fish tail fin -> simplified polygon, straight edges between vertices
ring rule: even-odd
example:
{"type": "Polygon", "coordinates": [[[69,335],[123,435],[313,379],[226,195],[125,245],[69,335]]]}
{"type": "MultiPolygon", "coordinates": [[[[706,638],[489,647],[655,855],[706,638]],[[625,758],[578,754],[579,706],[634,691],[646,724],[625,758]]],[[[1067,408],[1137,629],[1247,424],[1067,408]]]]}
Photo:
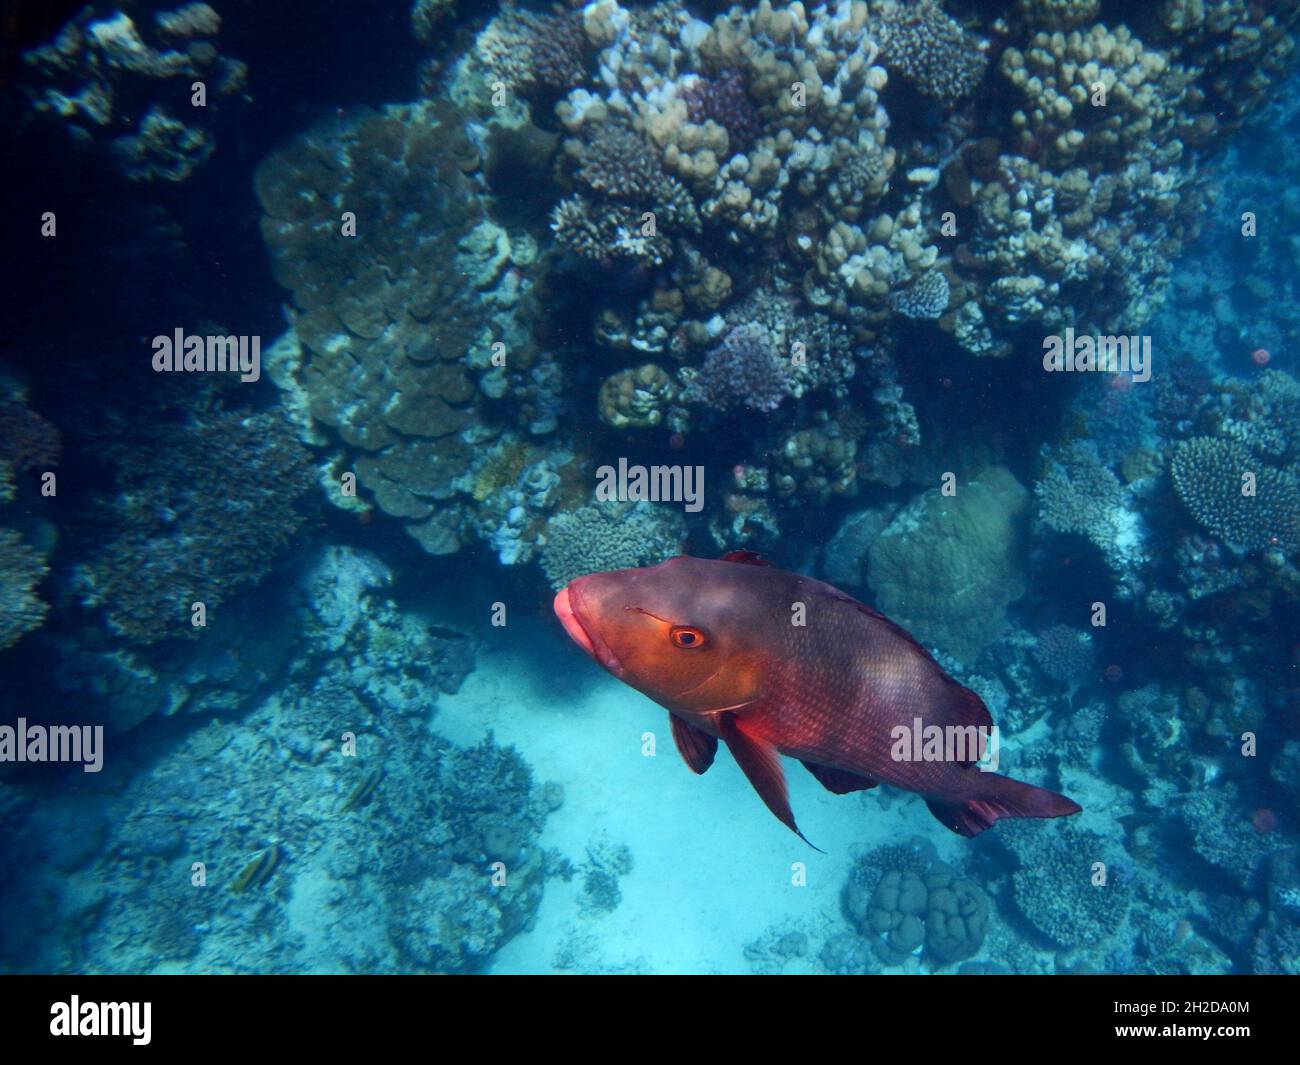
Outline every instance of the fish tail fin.
{"type": "Polygon", "coordinates": [[[927,805],[934,816],[950,830],[968,837],[976,836],[1003,818],[1052,818],[1072,815],[1082,810],[1078,804],[1063,795],[1007,777],[985,774],[989,786],[979,796],[955,803],[949,803],[934,799],[927,800],[927,805]]]}

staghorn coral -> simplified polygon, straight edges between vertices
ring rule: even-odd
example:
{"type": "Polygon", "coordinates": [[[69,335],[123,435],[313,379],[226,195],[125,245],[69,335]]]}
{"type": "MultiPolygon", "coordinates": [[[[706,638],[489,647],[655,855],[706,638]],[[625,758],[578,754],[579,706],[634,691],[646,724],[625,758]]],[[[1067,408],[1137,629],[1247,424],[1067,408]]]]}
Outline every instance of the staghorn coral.
{"type": "Polygon", "coordinates": [[[680,513],[670,507],[641,501],[636,503],[594,503],[569,511],[560,511],[549,520],[540,556],[542,568],[552,587],[559,588],[578,576],[593,572],[654,564],[679,553],[685,534],[685,525],[680,513]]]}
{"type": "Polygon", "coordinates": [[[885,0],[877,5],[873,23],[885,65],[896,70],[920,93],[950,108],[972,93],[982,80],[988,65],[983,42],[946,14],[938,0],[885,0]]]}
{"type": "Polygon", "coordinates": [[[309,457],[282,416],[270,413],[209,412],[191,415],[182,426],[142,428],[115,449],[119,494],[109,507],[112,533],[79,573],[78,581],[85,604],[102,608],[111,629],[144,645],[169,637],[195,637],[202,631],[189,624],[192,603],[203,602],[210,618],[214,609],[238,590],[256,583],[265,575],[304,520],[303,501],[315,482],[309,457]],[[168,462],[158,464],[159,454],[166,454],[168,462]]]}
{"type": "Polygon", "coordinates": [[[1300,486],[1294,473],[1261,463],[1246,448],[1234,441],[1208,437],[1197,437],[1177,443],[1170,466],[1171,478],[1178,496],[1193,517],[1213,535],[1238,548],[1249,550],[1277,547],[1288,553],[1300,547],[1300,486]],[[1246,476],[1253,474],[1254,494],[1246,494],[1246,476]]]}
{"type": "Polygon", "coordinates": [[[216,146],[215,131],[242,95],[247,72],[242,62],[221,56],[216,45],[221,19],[206,3],[193,3],[154,14],[153,23],[137,22],[121,9],[101,18],[90,5],[68,23],[52,43],[24,53],[22,61],[31,78],[26,90],[35,112],[50,121],[61,122],[78,141],[101,146],[125,176],[132,181],[185,181],[210,157],[216,146]],[[193,84],[202,83],[208,93],[204,107],[192,106],[193,84]]]}

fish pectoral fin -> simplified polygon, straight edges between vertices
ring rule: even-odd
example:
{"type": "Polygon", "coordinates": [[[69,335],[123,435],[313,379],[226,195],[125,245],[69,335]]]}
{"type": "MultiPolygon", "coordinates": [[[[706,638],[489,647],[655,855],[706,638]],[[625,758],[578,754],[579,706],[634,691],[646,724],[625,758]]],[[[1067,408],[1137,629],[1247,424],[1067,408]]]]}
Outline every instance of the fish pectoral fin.
{"type": "Polygon", "coordinates": [[[817,780],[831,793],[841,795],[877,787],[878,781],[848,771],[805,761],[801,762],[817,780]]]}
{"type": "Polygon", "coordinates": [[[713,763],[717,751],[718,740],[675,714],[670,713],[672,733],[677,749],[690,769],[697,774],[703,774],[713,763]]]}
{"type": "Polygon", "coordinates": [[[818,850],[799,830],[789,803],[785,779],[776,747],[765,741],[754,739],[745,733],[736,715],[730,712],[718,714],[717,721],[722,737],[736,761],[764,802],[776,817],[809,845],[818,850]]]}

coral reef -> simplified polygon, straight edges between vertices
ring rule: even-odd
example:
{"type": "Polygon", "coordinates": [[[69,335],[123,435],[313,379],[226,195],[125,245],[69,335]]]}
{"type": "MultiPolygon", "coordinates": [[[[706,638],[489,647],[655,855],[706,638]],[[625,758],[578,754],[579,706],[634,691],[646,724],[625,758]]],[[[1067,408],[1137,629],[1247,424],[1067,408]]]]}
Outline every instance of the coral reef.
{"type": "Polygon", "coordinates": [[[547,524],[540,560],[542,568],[553,588],[560,588],[574,578],[588,573],[654,564],[679,553],[685,534],[685,527],[680,513],[668,506],[641,501],[636,503],[595,503],[554,515],[547,524]]]}
{"type": "Polygon", "coordinates": [[[264,209],[263,233],[272,248],[277,278],[295,293],[294,331],[268,360],[269,371],[301,415],[308,439],[329,438],[338,445],[327,490],[332,503],[347,505],[338,480],[351,470],[371,500],[433,554],[451,554],[478,537],[493,539],[503,559],[513,562],[530,558],[545,515],[554,504],[565,452],[532,446],[528,439],[554,430],[560,383],[557,367],[529,336],[523,271],[538,253],[532,238],[515,237],[485,218],[470,175],[479,166],[478,151],[465,135],[460,116],[442,100],[358,115],[318,130],[264,161],[257,171],[257,190],[264,209]]]}
{"type": "Polygon", "coordinates": [[[1028,507],[1028,494],[1007,469],[995,466],[947,496],[938,487],[922,494],[896,514],[868,548],[866,574],[878,607],[927,644],[934,644],[965,661],[971,661],[1000,633],[1007,605],[1019,597],[1024,588],[1018,545],[1021,519],[1028,507]]]}
{"type": "MultiPolygon", "coordinates": [[[[841,898],[847,919],[870,942],[881,963],[895,965],[912,955],[920,955],[937,968],[957,963],[976,955],[983,943],[991,915],[990,900],[974,881],[959,876],[935,860],[932,850],[920,845],[879,847],[855,864],[841,898]]],[[[835,948],[838,955],[848,945],[835,948]]]]}
{"type": "Polygon", "coordinates": [[[1045,674],[1054,680],[1074,685],[1090,676],[1094,668],[1095,652],[1091,637],[1087,632],[1064,625],[1058,624],[1049,627],[1038,634],[1032,650],[1034,659],[1045,674]]]}
{"type": "Polygon", "coordinates": [[[1300,485],[1292,472],[1259,463],[1243,445],[1219,438],[1198,437],[1178,442],[1170,467],[1172,481],[1180,499],[1196,520],[1212,534],[1227,543],[1248,550],[1275,546],[1288,553],[1300,547],[1300,485]]]}
{"type": "Polygon", "coordinates": [[[944,11],[938,0],[916,0],[906,3],[895,0],[884,0],[873,13],[872,23],[885,65],[898,71],[917,91],[949,108],[973,92],[983,79],[988,63],[982,44],[944,11]]]}
{"type": "Polygon", "coordinates": [[[195,2],[172,9],[155,11],[151,20],[137,22],[122,9],[102,16],[90,5],[63,27],[55,41],[25,53],[22,58],[31,80],[27,90],[34,112],[51,121],[63,123],[74,142],[104,147],[119,170],[131,181],[184,181],[214,153],[217,131],[242,97],[247,71],[242,62],[220,55],[217,44],[222,19],[207,3],[195,2]],[[204,95],[201,107],[193,104],[200,85],[204,95]]]}
{"type": "Polygon", "coordinates": [[[193,415],[181,426],[138,427],[131,439],[119,442],[115,454],[119,491],[108,517],[113,533],[81,569],[77,583],[84,604],[102,609],[110,628],[131,640],[146,644],[170,637],[196,637],[201,630],[191,623],[193,605],[201,602],[209,615],[233,593],[262,579],[305,518],[304,500],[315,480],[308,453],[299,445],[288,422],[277,413],[250,414],[220,411],[193,415]],[[166,454],[168,461],[160,466],[157,456],[166,454]]]}
{"type": "Polygon", "coordinates": [[[40,626],[49,608],[36,594],[35,589],[48,571],[44,556],[29,544],[14,530],[0,527],[0,651],[11,646],[27,632],[40,626]]]}

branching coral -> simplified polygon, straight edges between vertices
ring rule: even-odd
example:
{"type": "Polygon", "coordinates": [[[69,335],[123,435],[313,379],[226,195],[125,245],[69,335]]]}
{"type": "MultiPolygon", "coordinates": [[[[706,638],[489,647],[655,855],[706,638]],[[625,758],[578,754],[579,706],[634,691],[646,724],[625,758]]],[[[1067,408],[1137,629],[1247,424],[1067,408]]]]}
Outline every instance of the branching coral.
{"type": "Polygon", "coordinates": [[[711,350],[687,389],[685,397],[689,402],[700,403],[722,410],[741,407],[760,412],[774,411],[790,393],[791,379],[788,360],[777,351],[771,333],[758,323],[750,322],[736,326],[711,350]]]}
{"type": "Polygon", "coordinates": [[[1084,535],[1098,547],[1111,565],[1121,572],[1141,551],[1141,528],[1136,514],[1127,507],[1124,489],[1116,475],[1100,461],[1095,447],[1087,443],[1075,443],[1059,449],[1052,454],[1043,477],[1034,486],[1041,520],[1056,531],[1084,535]]]}
{"type": "Polygon", "coordinates": [[[578,13],[544,14],[510,8],[494,18],[478,39],[478,50],[493,76],[511,88],[526,92],[539,90],[562,91],[579,84],[584,79],[588,44],[578,13]]]}
{"type": "Polygon", "coordinates": [[[1198,437],[1178,443],[1169,469],[1176,492],[1190,513],[1204,528],[1230,545],[1249,550],[1276,547],[1288,552],[1300,547],[1300,486],[1294,473],[1261,463],[1244,447],[1234,441],[1207,437],[1198,437]]]}
{"type": "Polygon", "coordinates": [[[1056,624],[1038,633],[1032,646],[1032,657],[1045,674],[1055,680],[1075,685],[1085,679],[1093,669],[1095,653],[1091,638],[1087,632],[1062,624],[1056,624]]]}
{"type": "Polygon", "coordinates": [[[640,502],[634,504],[620,503],[600,503],[558,513],[547,523],[545,543],[541,552],[541,565],[552,586],[557,589],[576,577],[593,572],[654,564],[678,553],[685,536],[685,527],[680,513],[667,506],[640,502]]]}
{"type": "Polygon", "coordinates": [[[885,0],[874,24],[885,65],[899,71],[916,90],[950,108],[974,91],[984,76],[988,63],[982,42],[945,13],[938,0],[885,0]]]}

